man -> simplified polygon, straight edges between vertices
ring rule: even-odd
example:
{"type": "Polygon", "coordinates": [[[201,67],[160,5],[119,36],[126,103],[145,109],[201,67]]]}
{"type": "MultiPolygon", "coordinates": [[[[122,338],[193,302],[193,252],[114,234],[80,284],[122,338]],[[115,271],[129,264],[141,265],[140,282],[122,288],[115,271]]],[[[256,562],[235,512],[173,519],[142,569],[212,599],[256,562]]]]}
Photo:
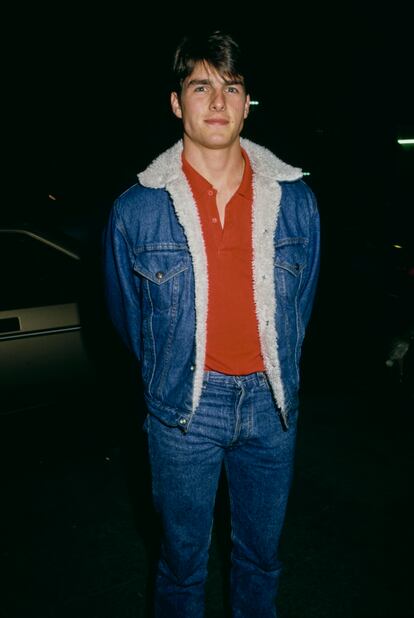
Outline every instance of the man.
{"type": "Polygon", "coordinates": [[[306,325],[310,315],[318,271],[319,226],[314,196],[301,179],[301,171],[282,162],[266,149],[239,137],[250,106],[239,47],[230,36],[217,32],[184,40],[177,49],[174,61],[175,90],[171,94],[172,111],[183,123],[183,140],[159,156],[139,177],[139,181],[116,201],[106,230],[105,257],[108,308],[118,331],[139,360],[149,415],[146,421],[152,476],[154,504],[162,520],[163,538],[156,583],[155,612],[158,617],[196,618],[203,616],[205,582],[216,491],[222,464],[226,471],[230,496],[233,547],[232,551],[231,604],[234,617],[276,617],[275,600],[280,568],[277,552],[292,475],[298,403],[299,358],[306,325]]]}

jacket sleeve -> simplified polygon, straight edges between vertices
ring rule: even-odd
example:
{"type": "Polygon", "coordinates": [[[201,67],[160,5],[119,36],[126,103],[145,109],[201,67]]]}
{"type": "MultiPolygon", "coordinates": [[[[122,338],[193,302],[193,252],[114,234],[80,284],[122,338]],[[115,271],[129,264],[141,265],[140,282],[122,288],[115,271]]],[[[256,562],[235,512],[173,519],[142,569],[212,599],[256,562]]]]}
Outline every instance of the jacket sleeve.
{"type": "Polygon", "coordinates": [[[302,319],[305,329],[308,323],[311,313],[316,290],[319,273],[320,257],[320,220],[315,197],[312,191],[308,187],[308,199],[310,208],[309,223],[309,240],[308,247],[307,262],[302,283],[299,302],[302,319]]]}
{"type": "Polygon", "coordinates": [[[103,260],[105,299],[110,317],[116,329],[124,343],[136,357],[140,361],[141,318],[140,297],[139,291],[140,279],[133,272],[133,254],[129,246],[123,223],[118,214],[119,204],[117,200],[113,207],[103,234],[103,260]]]}

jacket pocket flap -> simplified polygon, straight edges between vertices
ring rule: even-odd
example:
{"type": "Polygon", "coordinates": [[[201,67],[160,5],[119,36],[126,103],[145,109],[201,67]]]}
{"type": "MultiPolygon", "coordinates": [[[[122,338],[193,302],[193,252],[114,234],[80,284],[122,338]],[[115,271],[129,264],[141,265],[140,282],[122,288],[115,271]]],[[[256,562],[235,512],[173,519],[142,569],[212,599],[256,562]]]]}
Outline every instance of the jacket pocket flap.
{"type": "Polygon", "coordinates": [[[174,251],[147,251],[136,254],[133,270],[157,285],[161,285],[188,268],[190,264],[190,260],[189,255],[182,251],[178,252],[174,251]]]}
{"type": "Polygon", "coordinates": [[[282,239],[276,243],[276,252],[275,263],[276,267],[282,268],[288,271],[294,276],[298,276],[306,265],[306,246],[307,242],[305,238],[295,237],[287,238],[282,239]]]}

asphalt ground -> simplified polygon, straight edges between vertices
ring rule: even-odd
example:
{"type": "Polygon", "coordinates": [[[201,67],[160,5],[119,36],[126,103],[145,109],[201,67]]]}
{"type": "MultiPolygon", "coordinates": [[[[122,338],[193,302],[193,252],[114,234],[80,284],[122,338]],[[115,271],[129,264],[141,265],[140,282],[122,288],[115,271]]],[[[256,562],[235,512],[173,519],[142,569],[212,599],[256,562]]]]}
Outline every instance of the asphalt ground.
{"type": "MultiPolygon", "coordinates": [[[[136,618],[150,616],[152,576],[157,553],[159,530],[151,502],[145,439],[141,426],[143,410],[134,398],[122,397],[86,397],[73,404],[5,416],[1,419],[2,461],[2,516],[0,617],[5,618],[136,618]]],[[[412,490],[413,467],[412,444],[414,413],[411,399],[384,373],[375,384],[343,386],[347,379],[304,389],[300,411],[295,474],[280,552],[284,567],[278,599],[279,618],[406,618],[414,615],[412,586],[413,520],[412,490]]],[[[228,616],[229,521],[224,478],[219,488],[206,594],[206,618],[228,616]]]]}

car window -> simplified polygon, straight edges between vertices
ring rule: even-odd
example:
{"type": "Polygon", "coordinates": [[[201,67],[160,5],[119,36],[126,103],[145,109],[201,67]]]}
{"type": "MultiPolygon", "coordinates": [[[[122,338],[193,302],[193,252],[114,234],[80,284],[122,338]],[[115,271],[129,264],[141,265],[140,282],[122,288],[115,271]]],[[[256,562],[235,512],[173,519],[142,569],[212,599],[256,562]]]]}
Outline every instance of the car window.
{"type": "Polygon", "coordinates": [[[80,289],[80,262],[72,257],[34,237],[22,232],[6,232],[2,230],[0,236],[0,310],[6,310],[29,307],[75,302],[79,299],[80,289]]]}

